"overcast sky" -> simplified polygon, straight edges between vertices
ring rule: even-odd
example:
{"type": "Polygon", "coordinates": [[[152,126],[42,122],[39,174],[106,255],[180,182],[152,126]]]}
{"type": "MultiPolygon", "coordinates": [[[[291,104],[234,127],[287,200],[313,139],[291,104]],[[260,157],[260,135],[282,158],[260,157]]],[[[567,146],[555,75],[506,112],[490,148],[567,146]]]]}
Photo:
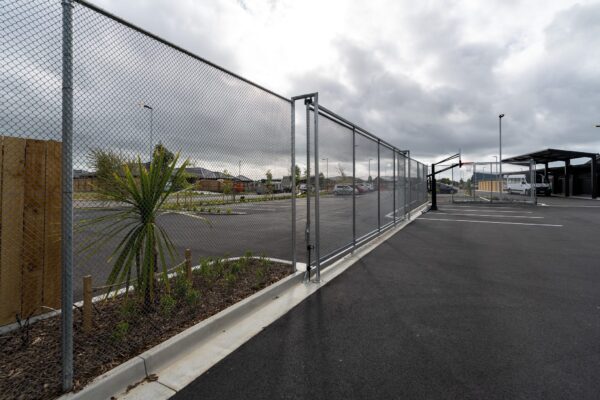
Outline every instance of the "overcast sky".
{"type": "Polygon", "coordinates": [[[285,96],[319,90],[322,103],[401,148],[409,148],[417,158],[428,160],[462,149],[465,159],[489,160],[498,153],[498,114],[503,112],[503,155],[510,156],[548,147],[554,147],[597,152],[600,146],[600,130],[592,127],[600,121],[600,3],[587,1],[403,1],[391,0],[369,1],[273,1],[227,0],[210,2],[157,0],[120,1],[116,0],[92,0],[98,5],[146,29],[285,96]]]}

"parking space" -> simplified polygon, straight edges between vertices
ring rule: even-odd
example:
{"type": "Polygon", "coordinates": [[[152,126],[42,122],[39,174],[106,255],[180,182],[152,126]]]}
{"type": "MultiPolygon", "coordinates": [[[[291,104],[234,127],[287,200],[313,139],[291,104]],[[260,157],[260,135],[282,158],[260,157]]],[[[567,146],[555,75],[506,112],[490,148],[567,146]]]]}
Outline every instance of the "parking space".
{"type": "Polygon", "coordinates": [[[597,244],[600,210],[592,203],[557,202],[556,207],[462,205],[445,205],[437,212],[428,212],[380,246],[334,281],[309,298],[177,394],[176,399],[271,398],[304,398],[327,399],[364,398],[543,399],[597,399],[600,388],[596,371],[600,370],[600,267],[600,248],[597,244]]]}
{"type": "MultiPolygon", "coordinates": [[[[217,256],[240,256],[249,251],[256,255],[261,255],[288,260],[292,260],[291,223],[291,199],[277,199],[269,201],[238,203],[230,205],[211,207],[222,210],[220,214],[192,213],[173,211],[164,213],[158,217],[158,221],[168,233],[174,244],[178,260],[183,259],[184,250],[190,249],[195,263],[200,257],[217,256]]],[[[320,198],[321,240],[321,256],[324,256],[352,242],[352,195],[325,195],[320,198]]],[[[74,296],[76,300],[82,299],[82,276],[91,275],[95,286],[103,285],[112,269],[108,260],[114,247],[109,244],[97,249],[91,258],[79,252],[75,252],[74,287],[74,296]]],[[[378,192],[370,192],[356,196],[356,220],[357,238],[378,228],[378,192]]],[[[298,260],[304,262],[307,258],[305,235],[307,214],[306,205],[306,198],[297,199],[296,214],[297,227],[296,231],[298,260]]],[[[78,208],[73,212],[76,222],[104,215],[108,210],[97,205],[93,208],[78,208]]],[[[93,226],[77,231],[74,237],[76,248],[80,248],[85,241],[90,239],[100,228],[93,226]]],[[[393,191],[382,191],[380,195],[382,204],[389,209],[393,209],[393,191]]],[[[394,219],[383,217],[380,222],[384,225],[394,219]]],[[[314,198],[310,198],[313,205],[312,217],[314,225],[314,198]]],[[[114,237],[113,244],[118,243],[119,237],[114,237]]],[[[415,199],[413,206],[419,205],[415,199]]]]}

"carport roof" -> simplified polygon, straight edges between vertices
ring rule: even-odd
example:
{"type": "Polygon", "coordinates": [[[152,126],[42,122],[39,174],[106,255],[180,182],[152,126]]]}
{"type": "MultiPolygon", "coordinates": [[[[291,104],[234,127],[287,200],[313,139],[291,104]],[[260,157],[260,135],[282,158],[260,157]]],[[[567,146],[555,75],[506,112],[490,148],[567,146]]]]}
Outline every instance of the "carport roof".
{"type": "Polygon", "coordinates": [[[554,149],[546,149],[543,150],[526,154],[509,158],[503,159],[503,162],[520,164],[523,163],[528,163],[531,159],[540,164],[558,161],[565,161],[578,158],[591,158],[596,156],[596,153],[591,153],[575,151],[554,149]]]}

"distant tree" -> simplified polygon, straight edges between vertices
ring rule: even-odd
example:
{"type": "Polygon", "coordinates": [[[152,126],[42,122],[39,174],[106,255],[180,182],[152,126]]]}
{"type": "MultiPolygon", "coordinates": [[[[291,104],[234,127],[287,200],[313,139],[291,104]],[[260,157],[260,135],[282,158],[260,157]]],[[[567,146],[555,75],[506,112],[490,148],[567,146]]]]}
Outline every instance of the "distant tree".
{"type": "MultiPolygon", "coordinates": [[[[153,151],[153,157],[155,158],[159,156],[161,152],[164,154],[164,161],[170,164],[175,158],[175,154],[169,150],[161,143],[160,143],[155,146],[155,147],[153,151]]],[[[168,167],[163,167],[164,170],[168,167]]]]}
{"type": "MultiPolygon", "coordinates": [[[[191,185],[188,182],[191,177],[185,170],[176,176],[175,175],[171,178],[170,183],[174,192],[186,189],[191,185]]],[[[161,143],[160,143],[155,146],[153,153],[153,158],[155,159],[163,154],[164,161],[163,170],[166,170],[168,165],[176,158],[175,154],[169,150],[161,143]]]]}
{"type": "Polygon", "coordinates": [[[222,185],[223,201],[225,201],[225,197],[231,195],[232,195],[233,189],[233,185],[232,181],[228,180],[225,180],[222,185]]]}
{"type": "Polygon", "coordinates": [[[272,173],[270,169],[269,168],[266,172],[266,186],[267,192],[268,194],[272,194],[273,189],[272,180],[272,173]]]}
{"type": "Polygon", "coordinates": [[[299,166],[297,164],[294,169],[294,172],[296,184],[298,184],[301,178],[301,170],[299,166]]]}
{"type": "MultiPolygon", "coordinates": [[[[110,150],[95,149],[90,152],[88,158],[92,167],[95,172],[97,181],[97,189],[103,192],[107,192],[114,193],[115,191],[122,190],[122,187],[116,183],[114,176],[123,177],[125,174],[125,168],[129,165],[134,163],[121,154],[110,150]]],[[[136,175],[135,169],[131,172],[136,175]]]]}

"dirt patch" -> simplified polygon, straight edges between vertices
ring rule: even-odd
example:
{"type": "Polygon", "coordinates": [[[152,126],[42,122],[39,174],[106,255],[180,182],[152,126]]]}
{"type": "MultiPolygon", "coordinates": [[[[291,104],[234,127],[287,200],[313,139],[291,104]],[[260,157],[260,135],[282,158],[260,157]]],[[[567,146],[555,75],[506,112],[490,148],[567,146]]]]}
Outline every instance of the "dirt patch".
{"type": "MultiPolygon", "coordinates": [[[[202,268],[194,271],[191,284],[182,272],[172,279],[169,294],[162,286],[151,307],[145,306],[141,297],[133,295],[105,300],[94,304],[93,329],[89,334],[82,331],[82,313],[77,308],[74,312],[74,390],[79,390],[94,378],[186,329],[289,275],[291,271],[290,265],[271,262],[265,259],[244,257],[235,261],[213,260],[204,262],[202,268]]],[[[33,323],[28,329],[17,330],[0,336],[0,399],[52,399],[61,395],[60,317],[53,317],[33,323]]]]}

